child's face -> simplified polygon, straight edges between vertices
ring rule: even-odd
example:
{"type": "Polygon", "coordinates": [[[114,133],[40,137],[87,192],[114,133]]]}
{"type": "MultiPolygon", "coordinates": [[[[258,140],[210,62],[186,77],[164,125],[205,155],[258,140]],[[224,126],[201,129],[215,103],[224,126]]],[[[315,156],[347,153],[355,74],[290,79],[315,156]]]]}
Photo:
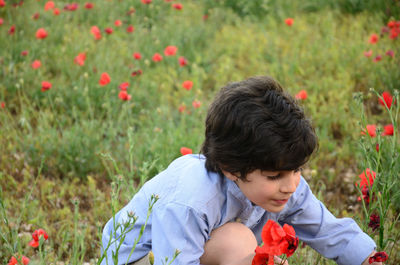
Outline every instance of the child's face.
{"type": "Polygon", "coordinates": [[[282,210],[291,196],[295,191],[300,181],[300,177],[301,173],[300,170],[284,171],[266,171],[256,170],[246,175],[247,181],[243,181],[231,173],[223,172],[228,178],[236,182],[236,183],[246,197],[252,202],[270,212],[278,212],[282,210]]]}

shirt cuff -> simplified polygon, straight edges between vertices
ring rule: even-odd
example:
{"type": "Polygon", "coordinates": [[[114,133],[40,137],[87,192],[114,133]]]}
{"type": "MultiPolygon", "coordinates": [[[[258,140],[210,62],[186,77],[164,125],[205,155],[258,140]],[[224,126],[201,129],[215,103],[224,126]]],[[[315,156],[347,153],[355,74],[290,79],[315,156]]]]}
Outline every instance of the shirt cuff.
{"type": "Polygon", "coordinates": [[[353,238],[348,244],[342,255],[338,258],[337,263],[339,265],[361,265],[364,260],[375,250],[376,246],[375,242],[366,233],[362,232],[353,238]]]}

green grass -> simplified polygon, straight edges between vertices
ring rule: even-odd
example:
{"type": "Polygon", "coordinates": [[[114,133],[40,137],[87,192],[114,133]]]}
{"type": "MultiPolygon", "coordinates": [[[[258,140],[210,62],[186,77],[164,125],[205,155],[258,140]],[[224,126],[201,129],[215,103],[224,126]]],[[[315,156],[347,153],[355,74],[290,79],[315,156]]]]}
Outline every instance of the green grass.
{"type": "MultiPolygon", "coordinates": [[[[187,146],[198,152],[203,139],[204,120],[208,104],[220,87],[229,82],[241,80],[251,76],[268,74],[277,79],[293,95],[304,88],[309,96],[302,104],[312,120],[319,138],[319,150],[307,167],[305,174],[318,197],[337,215],[355,217],[366,230],[368,221],[354,185],[359,175],[376,158],[359,146],[360,132],[365,125],[375,123],[382,126],[392,122],[375,95],[369,89],[394,92],[400,88],[399,38],[394,40],[382,35],[376,45],[368,44],[369,35],[379,33],[389,20],[400,19],[397,1],[264,1],[182,1],[183,9],[179,11],[171,8],[169,3],[159,0],[147,6],[138,1],[110,1],[95,1],[93,10],[84,9],[85,1],[77,1],[80,7],[75,11],[63,11],[67,3],[54,1],[62,12],[57,16],[43,9],[45,2],[27,1],[16,9],[11,5],[19,1],[7,1],[6,7],[0,8],[0,16],[4,21],[0,28],[0,102],[5,102],[5,108],[0,108],[0,182],[8,225],[1,223],[0,228],[10,241],[8,245],[0,239],[0,263],[6,263],[16,251],[39,262],[39,254],[27,245],[33,230],[43,227],[51,237],[44,245],[48,260],[76,263],[81,259],[92,264],[99,255],[101,228],[111,216],[111,203],[117,210],[127,203],[141,185],[179,156],[180,146],[187,146]],[[118,98],[119,83],[130,82],[128,92],[133,97],[125,103],[118,98]],[[96,24],[102,31],[103,39],[95,41],[89,29],[96,24]],[[102,71],[111,75],[111,83],[101,87],[98,82],[102,71]],[[167,45],[178,46],[177,55],[168,57],[162,53],[167,45]],[[84,51],[87,57],[84,66],[74,65],[74,57],[84,51]],[[353,96],[357,91],[363,95],[364,117],[353,96]],[[35,31],[43,27],[50,33],[46,39],[36,40],[35,31]],[[45,93],[41,91],[41,81],[50,81],[54,86],[45,93]],[[186,80],[194,81],[194,86],[189,92],[180,85],[186,80]],[[156,63],[150,60],[156,51],[164,56],[163,61],[156,63]],[[181,68],[176,60],[183,55],[190,63],[181,68]],[[43,63],[39,69],[32,69],[30,65],[37,58],[43,63]],[[289,27],[283,22],[286,17],[294,18],[294,25],[289,27]],[[137,62],[131,55],[139,51],[143,58],[137,62]],[[114,33],[108,36],[103,30],[113,26],[114,33]],[[363,52],[372,49],[374,55],[367,59],[363,52]],[[141,69],[143,75],[132,77],[131,72],[141,69]],[[379,53],[383,59],[376,63],[371,59],[379,53]],[[136,27],[134,33],[125,32],[128,25],[136,27]],[[11,25],[17,26],[14,35],[8,35],[11,25]],[[193,99],[201,102],[200,108],[192,107],[193,99]],[[113,25],[118,18],[124,23],[120,28],[113,25]],[[394,50],[394,58],[385,55],[387,50],[394,50]],[[186,112],[180,113],[178,108],[186,105],[186,112]],[[39,13],[39,20],[31,19],[35,13],[39,13]],[[28,55],[22,56],[22,50],[28,50],[28,55]]],[[[316,264],[317,254],[304,247],[291,260],[291,264],[316,264]]],[[[387,156],[376,167],[398,178],[398,165],[387,156]]],[[[400,208],[400,199],[394,195],[386,222],[393,221],[400,208]]],[[[383,145],[385,152],[400,151],[398,137],[393,137],[395,143],[383,145]]],[[[394,249],[389,264],[396,264],[400,258],[394,249]]],[[[397,224],[391,231],[397,236],[400,230],[397,224]]],[[[377,142],[369,142],[369,150],[377,142]]],[[[331,264],[321,259],[320,264],[331,264]]],[[[391,242],[384,248],[389,251],[391,242]]]]}

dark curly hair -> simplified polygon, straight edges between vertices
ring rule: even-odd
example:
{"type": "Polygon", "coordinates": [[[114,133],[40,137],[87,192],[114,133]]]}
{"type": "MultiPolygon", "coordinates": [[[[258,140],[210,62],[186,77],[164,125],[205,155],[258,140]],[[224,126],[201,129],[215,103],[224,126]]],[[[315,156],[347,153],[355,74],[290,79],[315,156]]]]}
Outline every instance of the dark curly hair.
{"type": "Polygon", "coordinates": [[[206,157],[206,165],[207,170],[222,174],[222,170],[235,174],[239,174],[241,179],[246,180],[246,175],[256,169],[272,171],[289,170],[297,169],[307,162],[311,155],[317,147],[317,137],[310,121],[305,116],[303,110],[291,96],[284,92],[280,84],[269,76],[258,76],[239,82],[231,83],[221,89],[210,106],[206,118],[205,138],[200,152],[206,157]]]}

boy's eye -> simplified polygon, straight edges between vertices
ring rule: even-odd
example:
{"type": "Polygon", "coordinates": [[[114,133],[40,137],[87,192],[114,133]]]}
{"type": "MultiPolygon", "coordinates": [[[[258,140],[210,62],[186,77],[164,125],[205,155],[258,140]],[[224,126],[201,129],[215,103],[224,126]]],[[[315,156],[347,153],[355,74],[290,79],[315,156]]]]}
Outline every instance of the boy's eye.
{"type": "Polygon", "coordinates": [[[277,175],[268,176],[266,177],[270,180],[274,180],[279,179],[280,175],[281,174],[277,174],[277,175]]]}

